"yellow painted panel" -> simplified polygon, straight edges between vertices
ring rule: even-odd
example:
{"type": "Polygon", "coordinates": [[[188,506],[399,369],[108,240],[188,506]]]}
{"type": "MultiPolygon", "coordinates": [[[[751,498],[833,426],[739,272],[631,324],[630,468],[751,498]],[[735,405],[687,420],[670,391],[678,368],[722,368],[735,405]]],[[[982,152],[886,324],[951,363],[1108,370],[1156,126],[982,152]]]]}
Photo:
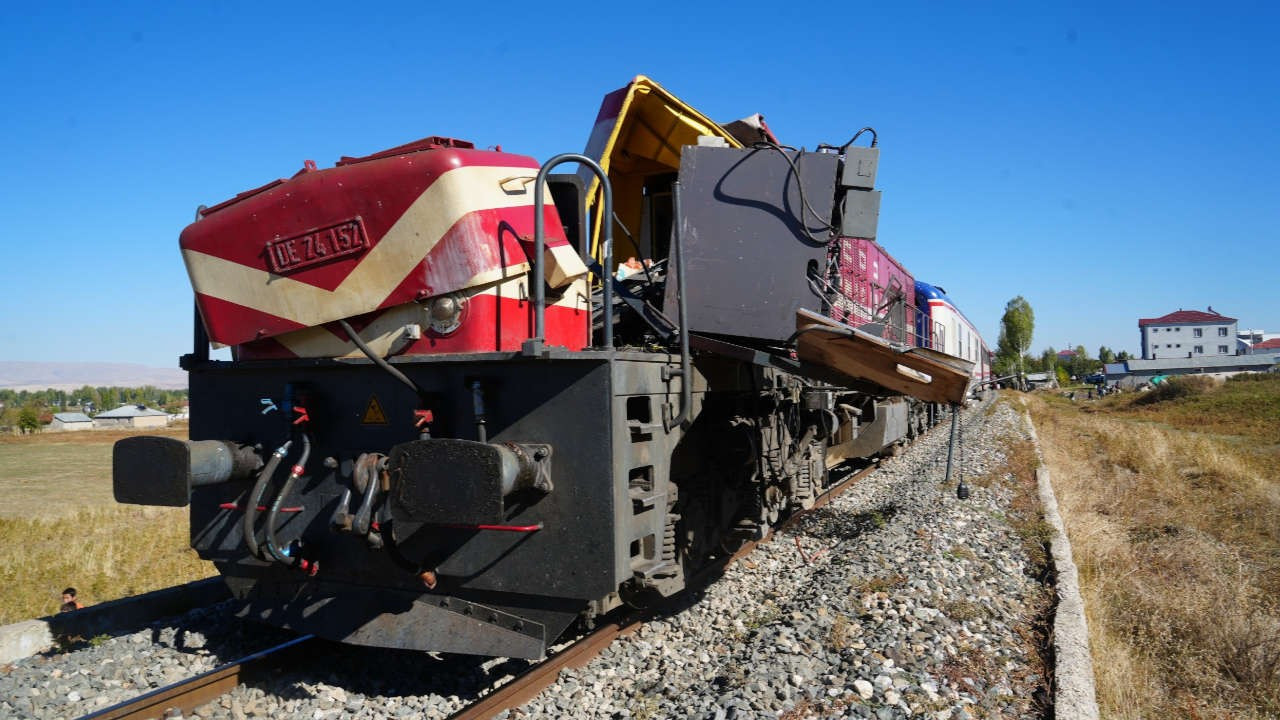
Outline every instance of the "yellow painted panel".
{"type": "MultiPolygon", "coordinates": [[[[743,146],[719,125],[645,76],[637,76],[625,88],[617,116],[610,127],[607,118],[600,118],[588,148],[588,155],[594,148],[600,148],[594,157],[608,176],[614,191],[614,210],[618,218],[632,234],[638,234],[641,221],[644,184],[649,177],[678,171],[681,149],[687,145],[695,145],[700,135],[723,137],[730,147],[743,146]]],[[[593,179],[588,186],[588,203],[593,211],[592,252],[598,259],[601,228],[599,182],[593,179]]],[[[615,222],[613,229],[615,265],[638,253],[637,249],[615,222]]]]}

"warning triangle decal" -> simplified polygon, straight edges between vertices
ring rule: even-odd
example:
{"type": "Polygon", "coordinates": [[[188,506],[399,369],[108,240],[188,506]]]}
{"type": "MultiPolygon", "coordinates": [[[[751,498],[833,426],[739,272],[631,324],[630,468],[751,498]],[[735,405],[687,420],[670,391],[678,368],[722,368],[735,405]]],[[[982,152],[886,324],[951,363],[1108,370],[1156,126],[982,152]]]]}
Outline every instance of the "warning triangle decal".
{"type": "Polygon", "coordinates": [[[362,418],[362,424],[383,425],[389,424],[386,416],[375,394],[371,395],[362,418]]]}

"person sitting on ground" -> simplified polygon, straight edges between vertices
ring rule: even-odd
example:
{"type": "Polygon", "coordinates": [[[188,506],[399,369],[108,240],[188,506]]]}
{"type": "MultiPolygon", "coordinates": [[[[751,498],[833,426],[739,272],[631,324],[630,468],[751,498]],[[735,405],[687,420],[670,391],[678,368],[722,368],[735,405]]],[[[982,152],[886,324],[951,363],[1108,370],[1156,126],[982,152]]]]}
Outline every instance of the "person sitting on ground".
{"type": "Polygon", "coordinates": [[[62,592],[62,604],[60,608],[60,612],[68,612],[81,609],[85,606],[77,600],[77,590],[73,587],[67,587],[62,592]]]}

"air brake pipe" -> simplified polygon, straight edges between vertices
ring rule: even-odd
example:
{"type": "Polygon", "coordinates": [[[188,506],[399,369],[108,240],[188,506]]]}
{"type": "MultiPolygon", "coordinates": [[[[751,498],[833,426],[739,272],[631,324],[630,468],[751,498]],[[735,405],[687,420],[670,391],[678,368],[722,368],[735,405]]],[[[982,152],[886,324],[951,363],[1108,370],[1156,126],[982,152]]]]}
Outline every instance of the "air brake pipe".
{"type": "Polygon", "coordinates": [[[269,554],[277,561],[290,566],[296,565],[299,560],[286,554],[280,549],[276,533],[276,521],[284,499],[288,495],[296,481],[305,470],[305,466],[308,460],[311,447],[311,442],[309,434],[303,433],[303,449],[299,459],[292,469],[283,486],[272,502],[266,518],[266,547],[269,554]]]}
{"type": "MultiPolygon", "coordinates": [[[[601,182],[603,201],[601,216],[603,257],[600,274],[603,287],[603,346],[611,349],[613,344],[612,291],[613,258],[612,228],[614,215],[611,183],[606,174],[597,162],[585,155],[574,153],[564,153],[554,157],[540,167],[535,183],[535,211],[534,254],[530,282],[534,290],[534,335],[539,344],[545,339],[545,275],[543,269],[543,256],[545,249],[544,186],[547,176],[553,168],[565,162],[577,162],[588,167],[601,182]]],[[[590,255],[589,244],[591,235],[583,224],[583,248],[579,251],[585,261],[590,255]]]]}
{"type": "Polygon", "coordinates": [[[363,477],[365,485],[361,500],[361,504],[352,522],[352,532],[361,536],[367,536],[373,524],[372,519],[373,507],[376,501],[376,495],[380,485],[379,466],[384,457],[375,454],[371,455],[365,454],[358,458],[353,471],[363,477]]]}
{"type": "Polygon", "coordinates": [[[682,389],[681,408],[679,415],[664,423],[666,431],[683,425],[688,419],[692,402],[692,379],[691,360],[688,331],[688,319],[686,293],[686,280],[682,234],[680,230],[681,194],[681,183],[677,179],[672,186],[673,217],[672,236],[672,245],[676,252],[676,269],[681,368],[680,372],[682,389]]]}
{"type": "Polygon", "coordinates": [[[276,449],[259,475],[246,503],[242,527],[245,542],[252,556],[261,558],[260,551],[256,538],[255,526],[258,508],[266,488],[280,463],[288,452],[292,441],[287,441],[276,449]]]}

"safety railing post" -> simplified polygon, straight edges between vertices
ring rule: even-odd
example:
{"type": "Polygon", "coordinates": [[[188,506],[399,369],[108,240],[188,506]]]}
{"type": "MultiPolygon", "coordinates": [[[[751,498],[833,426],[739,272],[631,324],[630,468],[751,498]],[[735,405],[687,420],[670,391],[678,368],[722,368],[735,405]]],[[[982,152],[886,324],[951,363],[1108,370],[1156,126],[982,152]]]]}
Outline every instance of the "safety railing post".
{"type": "MultiPolygon", "coordinates": [[[[611,185],[607,176],[598,163],[587,156],[575,153],[565,153],[553,157],[540,167],[535,182],[535,218],[534,257],[532,262],[534,314],[534,336],[524,343],[524,354],[539,354],[545,342],[545,280],[543,266],[543,257],[545,250],[545,228],[543,187],[550,171],[564,162],[577,162],[589,168],[602,183],[602,265],[597,275],[602,280],[604,313],[603,336],[603,347],[611,348],[613,344],[612,301],[612,231],[613,205],[611,185]]],[[[580,251],[587,261],[590,257],[590,235],[584,219],[583,226],[583,247],[580,251]]],[[[593,326],[593,314],[588,306],[588,327],[593,326]]]]}

